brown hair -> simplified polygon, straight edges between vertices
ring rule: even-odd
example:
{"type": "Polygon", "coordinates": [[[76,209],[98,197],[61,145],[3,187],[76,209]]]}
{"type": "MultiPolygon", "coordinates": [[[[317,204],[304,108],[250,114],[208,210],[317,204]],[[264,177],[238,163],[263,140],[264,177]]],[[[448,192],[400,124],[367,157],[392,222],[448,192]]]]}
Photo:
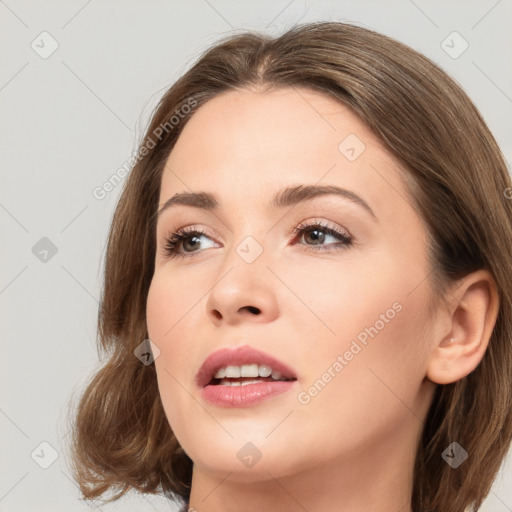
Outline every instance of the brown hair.
{"type": "Polygon", "coordinates": [[[154,269],[155,249],[155,224],[162,169],[185,124],[196,108],[223,91],[251,87],[304,87],[330,95],[354,110],[405,168],[411,197],[430,235],[428,256],[432,271],[428,277],[436,299],[441,300],[450,282],[478,269],[488,269],[497,284],[500,308],[486,354],[473,372],[456,382],[437,386],[417,450],[412,498],[412,510],[462,511],[472,504],[477,509],[486,496],[511,444],[512,434],[512,210],[504,192],[512,185],[502,153],[475,106],[458,85],[430,60],[391,38],[356,26],[335,22],[316,22],[296,26],[277,38],[249,32],[227,37],[212,47],[165,93],[156,109],[140,147],[139,158],[128,177],[113,217],[106,254],[103,294],[98,317],[99,346],[108,358],[102,368],[90,379],[74,414],[72,456],[74,476],[85,499],[94,499],[112,488],[119,492],[107,502],[117,499],[130,489],[188,500],[190,493],[192,462],[178,444],[165,415],[158,389],[154,365],[143,365],[133,351],[148,336],[145,315],[146,299],[154,269]],[[440,455],[455,440],[470,454],[468,460],[453,470],[440,455]]]}

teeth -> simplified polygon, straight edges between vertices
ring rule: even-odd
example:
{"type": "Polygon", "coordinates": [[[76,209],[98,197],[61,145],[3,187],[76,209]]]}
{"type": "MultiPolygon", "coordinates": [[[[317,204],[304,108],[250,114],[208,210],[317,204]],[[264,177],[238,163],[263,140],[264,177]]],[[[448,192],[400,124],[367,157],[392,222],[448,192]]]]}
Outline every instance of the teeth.
{"type": "Polygon", "coordinates": [[[262,377],[269,377],[272,373],[272,368],[266,365],[260,365],[259,368],[259,376],[262,377]]]}
{"type": "Polygon", "coordinates": [[[281,379],[282,376],[281,373],[275,370],[273,370],[272,373],[272,377],[274,380],[278,380],[281,379]]]}
{"type": "MultiPolygon", "coordinates": [[[[245,377],[268,377],[272,376],[273,380],[278,380],[282,379],[282,374],[276,370],[272,370],[270,366],[263,364],[259,365],[255,363],[254,364],[250,364],[238,366],[229,366],[219,369],[214,375],[214,379],[236,378],[245,377]]],[[[238,382],[228,384],[231,385],[240,385],[238,382]]],[[[243,385],[255,381],[247,381],[241,385],[243,385]]]]}
{"type": "Polygon", "coordinates": [[[215,373],[214,378],[218,379],[222,379],[226,377],[226,370],[224,369],[220,369],[215,373]]]}
{"type": "Polygon", "coordinates": [[[242,365],[240,368],[240,376],[243,377],[258,377],[259,375],[259,369],[258,364],[251,364],[249,365],[242,365]]]}
{"type": "Polygon", "coordinates": [[[228,378],[238,378],[241,376],[240,367],[236,366],[228,366],[225,370],[227,379],[228,378]]]}
{"type": "Polygon", "coordinates": [[[255,379],[256,380],[238,381],[229,381],[228,379],[224,379],[221,383],[222,385],[231,386],[242,386],[250,384],[260,383],[260,381],[255,379]]]}

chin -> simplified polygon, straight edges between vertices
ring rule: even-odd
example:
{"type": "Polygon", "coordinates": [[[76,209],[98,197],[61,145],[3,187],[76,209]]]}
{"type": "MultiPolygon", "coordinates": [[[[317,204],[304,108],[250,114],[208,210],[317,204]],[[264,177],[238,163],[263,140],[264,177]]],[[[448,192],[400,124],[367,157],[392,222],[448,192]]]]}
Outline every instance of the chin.
{"type": "Polygon", "coordinates": [[[240,422],[240,429],[230,429],[231,437],[219,426],[216,433],[212,433],[209,429],[203,429],[199,432],[190,432],[182,438],[178,433],[177,437],[184,450],[197,467],[210,472],[217,472],[223,474],[232,473],[230,479],[241,481],[268,480],[272,476],[285,476],[300,470],[301,466],[310,467],[311,461],[306,452],[302,458],[303,462],[301,465],[301,456],[298,452],[296,443],[289,447],[281,438],[277,438],[272,442],[270,438],[265,439],[267,434],[262,432],[255,425],[253,436],[246,422],[240,422]],[[196,441],[201,438],[201,442],[196,441]]]}

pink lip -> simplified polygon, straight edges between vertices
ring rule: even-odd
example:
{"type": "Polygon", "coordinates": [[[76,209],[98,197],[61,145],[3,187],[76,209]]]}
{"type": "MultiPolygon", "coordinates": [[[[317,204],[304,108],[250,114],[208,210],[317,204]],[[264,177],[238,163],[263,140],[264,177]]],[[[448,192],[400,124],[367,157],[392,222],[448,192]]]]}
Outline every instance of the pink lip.
{"type": "Polygon", "coordinates": [[[240,407],[253,404],[259,401],[276,395],[286,391],[295,384],[296,380],[290,381],[278,381],[270,382],[264,381],[260,383],[236,386],[209,385],[216,371],[231,365],[239,366],[245,364],[265,364],[278,371],[286,378],[296,379],[296,374],[291,368],[281,361],[265,353],[248,346],[243,346],[235,349],[224,348],[216,351],[209,356],[203,363],[196,375],[195,382],[201,390],[201,394],[204,399],[216,405],[230,407],[240,407]]]}
{"type": "Polygon", "coordinates": [[[260,383],[250,384],[240,386],[208,385],[201,389],[200,393],[203,399],[214,405],[222,407],[245,407],[254,405],[259,402],[285,392],[297,383],[295,379],[294,381],[278,381],[268,382],[264,381],[260,383]]]}

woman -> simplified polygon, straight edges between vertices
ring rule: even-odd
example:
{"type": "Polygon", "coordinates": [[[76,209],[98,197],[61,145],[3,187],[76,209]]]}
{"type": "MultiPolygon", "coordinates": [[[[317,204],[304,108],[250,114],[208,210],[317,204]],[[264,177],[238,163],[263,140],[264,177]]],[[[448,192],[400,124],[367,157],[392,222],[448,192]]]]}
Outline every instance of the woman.
{"type": "Polygon", "coordinates": [[[512,441],[512,236],[511,183],[501,152],[480,115],[465,93],[434,63],[397,41],[363,28],[334,22],[299,25],[277,38],[250,33],[232,36],[214,45],[164,95],[153,116],[114,215],[106,254],[104,291],[99,316],[99,340],[109,359],[89,384],[77,408],[73,450],[74,474],[85,498],[93,499],[115,488],[115,500],[130,489],[168,496],[199,512],[277,510],[463,511],[471,505],[478,509],[488,492],[512,441]]]}

